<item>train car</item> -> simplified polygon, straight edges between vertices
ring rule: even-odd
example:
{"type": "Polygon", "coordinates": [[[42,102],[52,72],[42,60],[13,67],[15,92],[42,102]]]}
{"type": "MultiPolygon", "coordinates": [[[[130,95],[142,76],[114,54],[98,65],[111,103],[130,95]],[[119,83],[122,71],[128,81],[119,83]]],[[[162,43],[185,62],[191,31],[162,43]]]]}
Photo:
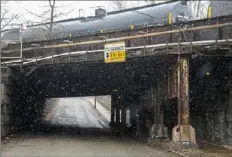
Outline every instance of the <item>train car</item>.
{"type": "MultiPolygon", "coordinates": [[[[108,31],[118,31],[130,28],[131,25],[136,28],[137,27],[142,27],[152,25],[166,25],[170,21],[169,16],[170,12],[172,15],[171,22],[176,23],[179,16],[188,17],[188,13],[186,5],[182,5],[181,1],[176,1],[174,2],[170,2],[157,5],[150,5],[148,6],[129,9],[122,11],[109,12],[107,15],[105,10],[96,10],[96,13],[98,13],[94,18],[85,18],[81,20],[66,22],[60,22],[54,23],[52,33],[50,34],[50,38],[63,38],[72,35],[72,37],[76,36],[80,36],[93,35],[100,32],[101,30],[108,31]],[[97,11],[103,11],[100,14],[97,11]]],[[[32,27],[23,31],[23,41],[26,42],[37,41],[42,40],[46,40],[47,38],[49,23],[45,26],[41,25],[32,27]]]]}
{"type": "MultiPolygon", "coordinates": [[[[71,36],[74,37],[91,35],[95,35],[101,31],[107,32],[112,31],[119,31],[129,29],[131,25],[135,28],[150,26],[161,26],[166,25],[171,23],[175,24],[181,21],[178,20],[189,20],[190,14],[189,8],[190,2],[186,5],[182,3],[184,1],[173,1],[157,4],[134,8],[124,10],[120,11],[107,12],[103,9],[96,10],[94,17],[90,17],[73,19],[69,19],[61,21],[58,21],[53,24],[53,28],[52,33],[48,35],[48,31],[49,23],[32,26],[22,32],[22,36],[23,42],[41,41],[42,40],[64,38],[71,36]]],[[[212,1],[210,0],[208,4],[205,8],[211,18],[226,15],[232,14],[232,1],[226,1],[228,0],[220,1],[212,1]]],[[[215,28],[214,30],[198,31],[197,33],[199,37],[197,40],[208,40],[217,38],[217,31],[215,28]]],[[[19,32],[18,34],[15,30],[4,32],[2,38],[4,40],[12,40],[19,39],[19,32]]],[[[191,18],[191,20],[197,20],[192,18],[191,18]]]]}
{"type": "MultiPolygon", "coordinates": [[[[204,18],[209,18],[209,20],[212,18],[216,18],[216,17],[232,15],[232,1],[226,0],[210,0],[209,3],[210,4],[206,7],[205,8],[207,12],[207,17],[204,18]]],[[[205,30],[197,31],[198,40],[215,40],[220,38],[218,33],[218,29],[217,28],[215,29],[205,30]]],[[[229,28],[223,28],[224,34],[227,34],[229,38],[232,38],[232,31],[231,27],[229,28]],[[226,32],[228,33],[225,33],[226,32]]],[[[227,22],[229,22],[228,20],[227,22]]],[[[202,12],[202,9],[201,10],[202,12]]]]}
{"type": "Polygon", "coordinates": [[[212,1],[210,1],[209,8],[211,8],[208,13],[208,14],[212,14],[207,16],[209,16],[213,18],[216,17],[230,15],[232,14],[232,1],[228,0],[217,0],[219,1],[214,0],[212,1]]]}

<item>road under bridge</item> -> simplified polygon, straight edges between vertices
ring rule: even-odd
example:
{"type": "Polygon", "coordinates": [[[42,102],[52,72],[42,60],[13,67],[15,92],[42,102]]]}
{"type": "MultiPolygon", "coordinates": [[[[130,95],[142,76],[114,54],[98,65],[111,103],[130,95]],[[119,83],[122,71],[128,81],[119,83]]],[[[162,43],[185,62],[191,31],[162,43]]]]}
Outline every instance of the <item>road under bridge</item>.
{"type": "MultiPolygon", "coordinates": [[[[232,69],[231,56],[231,41],[226,35],[231,28],[225,27],[224,34],[221,33],[222,27],[231,25],[227,24],[217,25],[197,28],[204,32],[203,28],[212,27],[222,34],[219,39],[215,39],[200,41],[184,42],[182,37],[178,42],[174,43],[161,44],[161,39],[157,44],[152,36],[159,37],[163,35],[166,39],[170,37],[164,36],[172,32],[164,33],[160,32],[148,35],[122,38],[127,40],[127,46],[128,57],[124,63],[115,63],[107,64],[103,62],[103,41],[97,41],[100,43],[89,42],[79,43],[80,47],[78,47],[78,42],[72,44],[43,46],[42,48],[25,48],[24,59],[17,61],[6,61],[4,64],[10,67],[12,71],[9,87],[13,89],[10,94],[10,98],[13,102],[9,105],[12,110],[11,115],[12,122],[19,127],[27,123],[26,127],[39,125],[41,121],[41,114],[44,108],[44,104],[45,98],[58,97],[67,97],[97,95],[112,95],[111,110],[111,126],[120,132],[126,131],[125,123],[126,109],[131,108],[131,117],[137,126],[137,133],[142,133],[147,134],[151,138],[171,138],[173,141],[190,144],[196,144],[198,140],[205,139],[222,144],[231,144],[232,140],[231,131],[232,123],[231,118],[232,112],[231,97],[231,73],[232,69]],[[40,58],[32,58],[38,53],[45,54],[40,58]],[[137,42],[137,47],[131,46],[137,42]],[[71,56],[71,52],[77,52],[71,56]],[[150,42],[144,44],[147,40],[150,42]],[[73,47],[73,51],[69,47],[73,47]],[[91,46],[87,48],[86,45],[91,46]]],[[[7,49],[4,54],[11,56],[14,51],[7,49]]],[[[176,41],[181,35],[180,30],[174,30],[175,33],[179,32],[176,41]]],[[[155,30],[152,27],[150,31],[155,30]]]]}

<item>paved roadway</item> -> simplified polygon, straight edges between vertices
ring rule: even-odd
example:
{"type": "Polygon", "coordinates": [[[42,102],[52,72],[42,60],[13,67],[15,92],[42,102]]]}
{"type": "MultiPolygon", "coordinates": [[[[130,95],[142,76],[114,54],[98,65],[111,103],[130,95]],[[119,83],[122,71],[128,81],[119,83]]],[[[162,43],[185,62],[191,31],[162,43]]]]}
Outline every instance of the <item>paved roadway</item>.
{"type": "Polygon", "coordinates": [[[80,98],[60,98],[57,104],[53,110],[52,109],[52,114],[51,123],[54,124],[69,125],[76,126],[82,128],[108,128],[109,126],[109,121],[102,116],[100,112],[94,108],[94,105],[84,99],[80,98]]]}
{"type": "MultiPolygon", "coordinates": [[[[108,121],[102,117],[100,113],[95,109],[93,105],[84,99],[76,98],[63,98],[65,99],[60,99],[56,106],[52,112],[51,120],[53,124],[59,124],[74,125],[79,128],[97,128],[101,130],[91,132],[67,133],[65,135],[62,133],[57,134],[57,129],[51,129],[51,133],[42,133],[42,132],[35,134],[30,133],[26,133],[16,134],[12,136],[9,136],[9,139],[3,141],[1,149],[1,157],[57,157],[61,156],[65,157],[84,156],[141,156],[168,157],[176,157],[177,155],[166,153],[162,150],[155,149],[147,146],[146,143],[137,142],[127,137],[116,137],[115,135],[111,135],[110,132],[104,132],[105,128],[108,127],[108,121]]],[[[68,130],[70,131],[74,128],[70,128],[68,130]]]]}
{"type": "Polygon", "coordinates": [[[86,135],[36,135],[23,134],[11,137],[10,138],[9,143],[3,144],[1,152],[2,152],[1,157],[57,157],[61,156],[63,157],[86,156],[90,157],[91,156],[112,156],[117,157],[128,156],[138,156],[142,157],[146,156],[161,157],[177,157],[177,155],[165,152],[163,150],[152,148],[146,145],[146,143],[137,142],[131,139],[127,138],[118,138],[112,135],[90,135],[92,136],[86,135]]]}

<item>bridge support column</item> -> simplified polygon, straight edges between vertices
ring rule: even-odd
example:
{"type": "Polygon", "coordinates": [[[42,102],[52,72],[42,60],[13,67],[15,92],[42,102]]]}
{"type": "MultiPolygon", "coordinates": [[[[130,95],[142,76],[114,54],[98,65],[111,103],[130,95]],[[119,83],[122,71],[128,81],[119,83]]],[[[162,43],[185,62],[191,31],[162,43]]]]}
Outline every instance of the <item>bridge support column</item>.
{"type": "Polygon", "coordinates": [[[190,117],[189,112],[189,57],[187,56],[180,56],[177,68],[178,68],[177,83],[177,88],[178,108],[178,125],[175,126],[172,131],[172,141],[177,142],[179,142],[184,145],[189,145],[196,144],[195,130],[194,129],[190,124],[189,121],[190,117]]]}
{"type": "Polygon", "coordinates": [[[122,118],[121,123],[123,126],[124,128],[126,125],[126,107],[124,106],[125,104],[123,102],[123,106],[121,110],[122,110],[122,113],[121,118],[122,118]]]}
{"type": "Polygon", "coordinates": [[[116,122],[116,103],[117,103],[116,99],[116,95],[114,94],[112,95],[111,96],[111,118],[110,125],[111,127],[115,126],[116,122]]]}
{"type": "Polygon", "coordinates": [[[118,132],[123,132],[124,128],[125,130],[126,122],[126,111],[124,106],[123,105],[123,100],[122,102],[123,98],[122,95],[121,95],[117,93],[113,94],[112,93],[111,102],[111,120],[110,125],[112,128],[114,130],[118,132]]]}
{"type": "Polygon", "coordinates": [[[120,101],[120,97],[121,96],[117,95],[116,108],[116,122],[117,128],[119,128],[121,116],[120,118],[121,115],[120,114],[120,103],[119,99],[120,101]]]}
{"type": "Polygon", "coordinates": [[[166,94],[167,86],[166,88],[167,80],[166,82],[167,76],[166,78],[165,74],[161,74],[156,82],[157,82],[155,85],[155,89],[153,83],[151,89],[152,98],[152,102],[154,102],[154,123],[151,128],[150,131],[150,139],[157,138],[168,138],[168,128],[165,126],[164,121],[164,102],[167,99],[165,95],[166,94]]]}

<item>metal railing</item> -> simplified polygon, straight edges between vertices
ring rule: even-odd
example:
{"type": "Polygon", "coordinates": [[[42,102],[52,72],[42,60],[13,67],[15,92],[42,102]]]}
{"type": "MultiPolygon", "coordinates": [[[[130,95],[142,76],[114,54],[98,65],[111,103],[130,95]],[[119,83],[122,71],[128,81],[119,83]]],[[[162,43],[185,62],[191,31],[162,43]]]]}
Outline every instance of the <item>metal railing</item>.
{"type": "MultiPolygon", "coordinates": [[[[191,50],[195,47],[199,46],[203,46],[222,45],[228,46],[228,45],[232,44],[232,39],[225,39],[221,40],[210,40],[200,41],[186,42],[170,43],[160,44],[150,45],[131,47],[125,47],[129,54],[131,50],[145,50],[151,48],[155,49],[159,49],[162,48],[167,49],[179,46],[184,46],[190,48],[191,50]]],[[[32,63],[36,63],[40,61],[47,60],[59,57],[79,55],[84,55],[102,52],[103,54],[104,50],[105,49],[102,49],[98,50],[87,50],[83,51],[67,52],[60,54],[53,55],[40,58],[27,58],[23,64],[23,65],[27,65],[32,63]]],[[[15,60],[11,61],[4,62],[1,64],[9,64],[13,65],[13,63],[20,63],[23,61],[21,60],[15,60]]],[[[176,52],[177,55],[180,52],[176,52]]],[[[104,59],[102,56],[102,60],[104,59]]],[[[185,51],[184,53],[186,53],[185,51]]],[[[191,53],[190,51],[189,53],[191,53]]],[[[173,52],[172,54],[174,54],[173,52]]]]}

